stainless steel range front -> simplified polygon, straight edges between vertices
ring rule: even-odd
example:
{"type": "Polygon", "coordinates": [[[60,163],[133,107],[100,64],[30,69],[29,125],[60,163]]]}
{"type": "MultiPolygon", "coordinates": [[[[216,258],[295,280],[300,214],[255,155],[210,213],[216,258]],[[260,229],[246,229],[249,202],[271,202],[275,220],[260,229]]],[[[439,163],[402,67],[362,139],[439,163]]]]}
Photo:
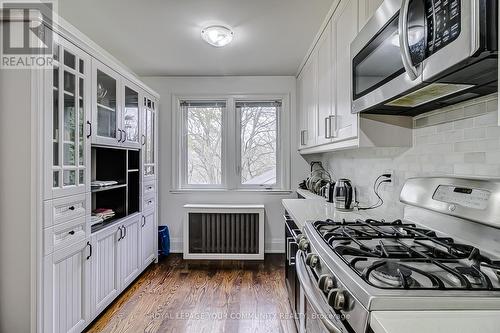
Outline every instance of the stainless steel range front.
{"type": "Polygon", "coordinates": [[[369,332],[369,318],[373,311],[436,311],[459,310],[500,310],[500,259],[500,206],[500,183],[486,180],[449,178],[414,178],[407,181],[402,190],[401,201],[408,205],[402,220],[390,221],[367,219],[312,221],[307,223],[304,229],[305,238],[300,240],[296,264],[297,272],[305,298],[305,313],[302,328],[320,326],[307,331],[354,332],[369,332]]]}

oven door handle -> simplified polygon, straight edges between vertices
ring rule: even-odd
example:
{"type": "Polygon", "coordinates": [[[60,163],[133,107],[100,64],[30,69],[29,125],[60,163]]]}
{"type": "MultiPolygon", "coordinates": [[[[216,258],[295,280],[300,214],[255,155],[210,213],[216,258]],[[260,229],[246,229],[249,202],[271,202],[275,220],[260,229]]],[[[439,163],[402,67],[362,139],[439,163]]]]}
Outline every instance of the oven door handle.
{"type": "Polygon", "coordinates": [[[398,30],[399,36],[400,50],[403,64],[406,72],[412,81],[416,80],[418,77],[418,72],[416,68],[412,63],[409,45],[408,38],[408,23],[409,5],[411,0],[403,0],[400,11],[398,30]]]}
{"type": "Polygon", "coordinates": [[[309,302],[327,330],[332,333],[342,333],[345,331],[339,327],[333,322],[329,318],[330,313],[324,310],[324,308],[321,304],[321,300],[317,299],[321,296],[316,294],[320,293],[314,289],[315,285],[311,279],[310,275],[306,266],[304,258],[304,252],[298,249],[296,257],[296,270],[300,283],[302,289],[309,302]]]}

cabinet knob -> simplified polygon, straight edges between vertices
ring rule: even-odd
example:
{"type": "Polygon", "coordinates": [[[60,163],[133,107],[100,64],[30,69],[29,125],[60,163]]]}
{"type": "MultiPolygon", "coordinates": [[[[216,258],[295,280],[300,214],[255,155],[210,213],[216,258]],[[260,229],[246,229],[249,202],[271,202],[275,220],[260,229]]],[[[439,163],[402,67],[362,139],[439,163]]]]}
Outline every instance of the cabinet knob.
{"type": "Polygon", "coordinates": [[[68,232],[68,234],[73,235],[76,233],[74,232],[76,231],[72,230],[68,232]]]}
{"type": "Polygon", "coordinates": [[[75,206],[72,206],[68,207],[69,210],[74,211],[75,210],[75,206]]]}

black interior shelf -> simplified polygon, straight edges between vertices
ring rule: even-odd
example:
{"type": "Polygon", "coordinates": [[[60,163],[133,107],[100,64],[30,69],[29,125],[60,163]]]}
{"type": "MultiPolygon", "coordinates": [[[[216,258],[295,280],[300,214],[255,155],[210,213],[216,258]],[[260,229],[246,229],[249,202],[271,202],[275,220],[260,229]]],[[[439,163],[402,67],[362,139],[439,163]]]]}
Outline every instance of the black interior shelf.
{"type": "Polygon", "coordinates": [[[115,148],[97,147],[92,147],[92,181],[116,181],[118,184],[92,189],[92,213],[99,209],[106,209],[112,211],[112,216],[99,223],[92,226],[90,231],[95,232],[113,223],[117,220],[139,211],[140,207],[140,174],[139,170],[140,155],[138,150],[131,150],[115,148]]]}

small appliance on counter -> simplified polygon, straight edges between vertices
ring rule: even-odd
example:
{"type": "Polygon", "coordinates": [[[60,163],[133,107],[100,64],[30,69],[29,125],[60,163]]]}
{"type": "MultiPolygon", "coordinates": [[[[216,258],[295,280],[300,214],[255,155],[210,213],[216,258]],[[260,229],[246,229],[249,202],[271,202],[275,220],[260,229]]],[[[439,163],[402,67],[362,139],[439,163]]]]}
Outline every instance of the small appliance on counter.
{"type": "MultiPolygon", "coordinates": [[[[324,168],[321,162],[317,161],[311,163],[311,174],[308,178],[304,183],[306,189],[320,196],[324,196],[324,193],[323,193],[325,185],[326,185],[332,182],[331,174],[326,170],[324,168]]],[[[302,188],[302,183],[300,187],[302,188]]]]}
{"type": "Polygon", "coordinates": [[[333,190],[333,197],[329,199],[329,202],[335,202],[335,208],[340,211],[348,211],[352,210],[355,202],[354,197],[354,190],[350,180],[348,179],[339,179],[335,184],[333,190]]]}

